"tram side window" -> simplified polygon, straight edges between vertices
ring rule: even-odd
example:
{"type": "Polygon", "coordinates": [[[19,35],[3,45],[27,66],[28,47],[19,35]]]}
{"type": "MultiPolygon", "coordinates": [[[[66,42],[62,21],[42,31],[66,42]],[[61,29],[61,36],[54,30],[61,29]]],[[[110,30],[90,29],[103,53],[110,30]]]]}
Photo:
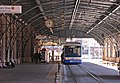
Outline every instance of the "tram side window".
{"type": "Polygon", "coordinates": [[[78,56],[82,57],[81,56],[81,47],[79,46],[77,46],[77,52],[78,56]]]}
{"type": "Polygon", "coordinates": [[[69,49],[67,48],[69,47],[65,47],[65,49],[64,49],[66,54],[68,54],[69,49]]]}
{"type": "Polygon", "coordinates": [[[73,49],[69,48],[65,48],[65,53],[68,54],[72,53],[73,51],[73,49]]]}

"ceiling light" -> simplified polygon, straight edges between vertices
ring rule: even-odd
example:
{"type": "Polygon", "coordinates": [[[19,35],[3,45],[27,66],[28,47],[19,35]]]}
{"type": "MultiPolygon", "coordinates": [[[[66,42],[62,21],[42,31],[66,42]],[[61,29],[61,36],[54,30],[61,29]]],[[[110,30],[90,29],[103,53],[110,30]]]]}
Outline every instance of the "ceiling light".
{"type": "Polygon", "coordinates": [[[25,23],[25,21],[22,21],[22,23],[25,23]]]}
{"type": "Polygon", "coordinates": [[[27,25],[27,23],[24,24],[27,25]]]}
{"type": "Polygon", "coordinates": [[[116,0],[110,0],[108,1],[115,2],[116,2],[116,0]]]}
{"type": "Polygon", "coordinates": [[[19,21],[22,21],[22,19],[19,19],[19,21]]]}
{"type": "Polygon", "coordinates": [[[18,18],[17,14],[16,16],[15,14],[15,18],[18,18]]]}

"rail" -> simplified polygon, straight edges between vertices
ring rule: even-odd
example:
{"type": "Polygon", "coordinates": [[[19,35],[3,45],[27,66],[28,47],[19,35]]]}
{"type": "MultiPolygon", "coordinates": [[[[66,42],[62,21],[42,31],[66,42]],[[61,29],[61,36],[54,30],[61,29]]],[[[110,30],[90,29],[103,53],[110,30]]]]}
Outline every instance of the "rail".
{"type": "Polygon", "coordinates": [[[100,83],[103,83],[98,77],[94,75],[86,69],[86,68],[79,65],[79,67],[85,71],[86,72],[97,81],[100,83]]]}
{"type": "Polygon", "coordinates": [[[74,73],[68,64],[68,67],[71,73],[73,78],[74,78],[73,81],[74,79],[74,83],[77,83],[77,79],[75,77],[74,73]]]}
{"type": "MultiPolygon", "coordinates": [[[[73,81],[73,83],[82,83],[80,82],[80,79],[82,79],[83,78],[76,75],[75,72],[71,69],[70,65],[68,65],[68,68],[71,74],[71,76],[73,80],[70,80],[73,81]]],[[[99,79],[97,76],[94,75],[89,71],[86,68],[79,65],[78,66],[81,69],[86,72],[88,75],[97,81],[96,82],[98,82],[98,83],[104,83],[101,81],[101,79],[99,79]]],[[[77,65],[76,65],[77,66],[77,65]]]]}

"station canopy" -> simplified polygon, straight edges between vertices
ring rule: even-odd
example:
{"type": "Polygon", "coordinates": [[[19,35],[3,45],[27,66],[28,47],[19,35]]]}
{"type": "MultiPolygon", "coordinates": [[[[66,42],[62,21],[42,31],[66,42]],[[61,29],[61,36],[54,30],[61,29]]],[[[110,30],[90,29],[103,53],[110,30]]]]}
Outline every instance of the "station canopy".
{"type": "Polygon", "coordinates": [[[114,34],[119,33],[120,29],[120,0],[0,0],[0,4],[3,5],[18,5],[22,6],[22,14],[14,14],[15,18],[16,16],[18,20],[21,19],[26,23],[29,25],[30,25],[35,28],[36,33],[41,34],[39,35],[54,36],[60,38],[73,38],[71,37],[80,38],[94,38],[101,44],[103,44],[104,37],[114,34]]]}

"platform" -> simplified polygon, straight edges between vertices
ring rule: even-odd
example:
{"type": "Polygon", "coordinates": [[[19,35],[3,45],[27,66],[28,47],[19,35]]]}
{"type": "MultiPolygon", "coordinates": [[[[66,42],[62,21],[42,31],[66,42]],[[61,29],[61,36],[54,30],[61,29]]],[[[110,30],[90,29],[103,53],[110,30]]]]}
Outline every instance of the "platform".
{"type": "Polygon", "coordinates": [[[0,83],[54,83],[54,77],[55,73],[57,70],[57,64],[48,64],[45,63],[41,64],[24,64],[16,65],[16,66],[15,68],[7,69],[0,69],[0,83]]]}

